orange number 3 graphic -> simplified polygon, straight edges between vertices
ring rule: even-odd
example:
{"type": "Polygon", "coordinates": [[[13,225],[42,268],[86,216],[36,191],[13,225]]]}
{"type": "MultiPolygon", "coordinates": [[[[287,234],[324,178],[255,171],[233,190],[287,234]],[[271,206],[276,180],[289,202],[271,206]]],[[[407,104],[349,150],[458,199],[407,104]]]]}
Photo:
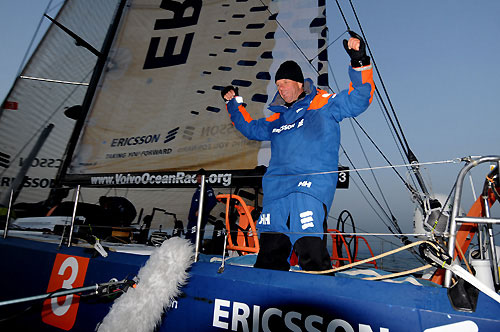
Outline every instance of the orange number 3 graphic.
{"type": "MultiPolygon", "coordinates": [[[[89,258],[61,254],[57,254],[53,267],[47,290],[47,294],[53,292],[63,289],[70,289],[82,287],[84,282],[89,260],[89,258]]],[[[75,323],[79,304],[79,295],[68,295],[55,298],[48,299],[44,301],[42,312],[42,321],[47,324],[57,327],[64,330],[70,330],[75,323]]]]}

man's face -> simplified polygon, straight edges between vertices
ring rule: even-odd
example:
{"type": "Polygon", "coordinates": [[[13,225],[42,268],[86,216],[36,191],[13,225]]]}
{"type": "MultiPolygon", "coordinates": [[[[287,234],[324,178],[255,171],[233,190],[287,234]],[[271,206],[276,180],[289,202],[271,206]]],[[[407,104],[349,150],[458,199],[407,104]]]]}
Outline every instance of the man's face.
{"type": "Polygon", "coordinates": [[[288,79],[281,79],[276,81],[276,85],[279,93],[284,100],[284,101],[288,103],[296,101],[299,96],[303,91],[303,83],[301,83],[288,79]]]}

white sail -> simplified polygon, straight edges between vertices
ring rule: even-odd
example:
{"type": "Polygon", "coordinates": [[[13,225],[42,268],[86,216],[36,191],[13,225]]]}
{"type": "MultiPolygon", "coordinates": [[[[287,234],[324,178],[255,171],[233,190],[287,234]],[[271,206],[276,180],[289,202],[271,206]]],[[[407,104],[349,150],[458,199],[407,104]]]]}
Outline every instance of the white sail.
{"type": "MultiPolygon", "coordinates": [[[[0,109],[0,199],[5,200],[9,195],[10,188],[20,169],[41,133],[50,124],[54,124],[54,128],[33,161],[24,180],[24,184],[17,201],[34,202],[45,199],[60,165],[75,122],[64,115],[65,108],[81,104],[87,89],[85,85],[64,84],[40,80],[18,78],[0,109]]],[[[76,46],[74,39],[59,28],[52,24],[22,72],[20,76],[60,81],[88,83],[96,62],[96,56],[84,48],[76,46]]],[[[62,7],[55,19],[81,37],[95,48],[100,49],[117,5],[117,0],[68,0],[62,7]]]]}
{"type": "Polygon", "coordinates": [[[303,67],[304,75],[318,82],[318,68],[322,74],[319,85],[326,85],[326,26],[324,2],[315,0],[277,1],[233,1],[221,0],[177,2],[154,0],[135,0],[129,2],[105,70],[68,172],[68,179],[75,178],[85,183],[114,186],[174,185],[193,184],[194,178],[178,171],[194,171],[200,168],[223,171],[214,177],[214,185],[228,186],[229,182],[225,180],[226,171],[251,169],[268,161],[268,145],[246,139],[234,129],[225,109],[220,93],[226,85],[236,86],[248,105],[247,110],[254,119],[269,115],[266,106],[275,93],[274,73],[283,60],[294,59],[303,67]]]}

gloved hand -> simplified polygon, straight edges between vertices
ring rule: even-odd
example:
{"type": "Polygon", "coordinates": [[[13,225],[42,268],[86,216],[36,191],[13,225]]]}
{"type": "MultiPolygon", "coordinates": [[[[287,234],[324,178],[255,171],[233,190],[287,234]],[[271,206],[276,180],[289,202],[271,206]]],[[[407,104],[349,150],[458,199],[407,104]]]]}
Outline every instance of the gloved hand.
{"type": "Polygon", "coordinates": [[[349,34],[350,34],[352,38],[358,39],[360,41],[359,50],[351,49],[348,46],[348,41],[344,39],[343,42],[344,47],[351,59],[351,66],[354,68],[370,65],[370,58],[366,54],[365,42],[363,40],[359,35],[354,32],[349,30],[349,34]]]}
{"type": "Polygon", "coordinates": [[[238,96],[239,95],[238,88],[236,88],[232,86],[228,86],[221,91],[221,95],[224,101],[226,102],[229,101],[225,99],[225,95],[232,90],[234,91],[236,96],[238,96]]]}

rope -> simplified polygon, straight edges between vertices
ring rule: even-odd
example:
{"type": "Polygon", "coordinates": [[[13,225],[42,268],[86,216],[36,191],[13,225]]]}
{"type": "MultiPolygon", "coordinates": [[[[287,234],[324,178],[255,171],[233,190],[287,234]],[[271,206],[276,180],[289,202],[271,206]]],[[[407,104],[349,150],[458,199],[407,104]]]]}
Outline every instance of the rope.
{"type": "Polygon", "coordinates": [[[469,273],[473,274],[471,269],[464,254],[462,249],[460,245],[456,243],[455,244],[457,250],[462,258],[463,262],[464,261],[469,272],[469,273]]]}
{"type": "Polygon", "coordinates": [[[429,264],[424,266],[423,266],[413,269],[387,275],[384,275],[375,277],[371,277],[363,278],[363,280],[370,280],[372,281],[390,279],[388,278],[393,278],[417,272],[428,269],[429,268],[433,266],[429,264]]]}
{"type": "MultiPolygon", "coordinates": [[[[323,274],[339,272],[353,267],[373,261],[396,253],[416,246],[425,243],[427,243],[437,249],[436,245],[431,242],[423,240],[424,241],[418,241],[382,254],[356,262],[340,267],[327,270],[319,271],[292,270],[294,272],[310,274],[323,274]]],[[[383,277],[391,278],[394,274],[390,275],[387,275],[383,277]]],[[[408,271],[398,272],[401,273],[408,271]]]]}

